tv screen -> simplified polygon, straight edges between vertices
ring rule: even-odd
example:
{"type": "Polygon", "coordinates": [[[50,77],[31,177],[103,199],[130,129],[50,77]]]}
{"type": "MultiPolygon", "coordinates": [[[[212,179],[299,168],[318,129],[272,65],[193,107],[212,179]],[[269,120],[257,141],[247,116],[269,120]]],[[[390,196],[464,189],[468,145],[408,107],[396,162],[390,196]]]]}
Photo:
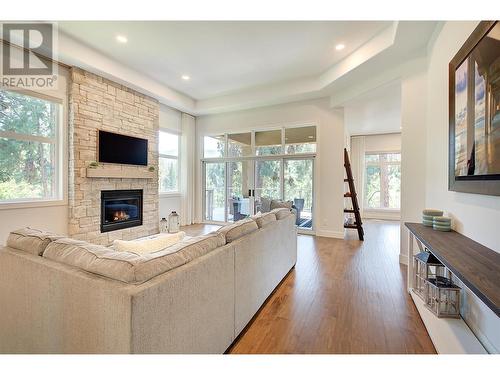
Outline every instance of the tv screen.
{"type": "Polygon", "coordinates": [[[113,163],[137,165],[142,165],[146,166],[148,162],[148,143],[147,139],[138,138],[114,133],[99,130],[98,137],[99,162],[113,163]]]}

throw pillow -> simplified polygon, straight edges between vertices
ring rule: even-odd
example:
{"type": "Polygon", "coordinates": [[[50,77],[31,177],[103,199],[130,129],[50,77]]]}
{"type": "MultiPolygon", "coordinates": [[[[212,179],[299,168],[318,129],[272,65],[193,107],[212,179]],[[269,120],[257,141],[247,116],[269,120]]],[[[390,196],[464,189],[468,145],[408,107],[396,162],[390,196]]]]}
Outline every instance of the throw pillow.
{"type": "Polygon", "coordinates": [[[113,245],[113,249],[117,251],[122,251],[134,253],[140,255],[148,254],[159,251],[176,244],[182,241],[185,236],[185,232],[178,232],[173,234],[163,233],[136,240],[129,241],[121,240],[114,240],[113,245]]]}

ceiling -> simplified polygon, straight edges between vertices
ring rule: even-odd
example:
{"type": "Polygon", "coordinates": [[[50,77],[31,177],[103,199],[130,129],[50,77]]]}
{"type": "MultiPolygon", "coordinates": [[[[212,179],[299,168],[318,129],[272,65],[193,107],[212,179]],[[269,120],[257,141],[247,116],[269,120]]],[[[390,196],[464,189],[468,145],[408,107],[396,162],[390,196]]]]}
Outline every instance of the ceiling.
{"type": "Polygon", "coordinates": [[[347,56],[393,23],[388,21],[210,21],[72,21],[58,23],[59,30],[84,44],[129,67],[195,99],[205,99],[249,88],[321,74],[331,66],[347,56]],[[116,35],[126,36],[128,42],[123,44],[117,42],[116,35]],[[341,43],[346,47],[338,52],[334,46],[341,43]],[[181,75],[190,75],[190,81],[183,81],[181,75]]]}
{"type": "Polygon", "coordinates": [[[440,22],[432,21],[66,21],[59,22],[58,59],[67,64],[81,67],[156,98],[163,104],[197,116],[239,110],[308,99],[330,97],[333,107],[342,106],[342,102],[381,84],[400,77],[406,65],[426,56],[428,44],[440,22]],[[115,38],[120,35],[128,39],[127,43],[119,43],[115,38]],[[346,47],[341,51],[334,48],[340,43],[346,47]],[[190,80],[183,80],[182,75],[190,75],[190,80]]]}

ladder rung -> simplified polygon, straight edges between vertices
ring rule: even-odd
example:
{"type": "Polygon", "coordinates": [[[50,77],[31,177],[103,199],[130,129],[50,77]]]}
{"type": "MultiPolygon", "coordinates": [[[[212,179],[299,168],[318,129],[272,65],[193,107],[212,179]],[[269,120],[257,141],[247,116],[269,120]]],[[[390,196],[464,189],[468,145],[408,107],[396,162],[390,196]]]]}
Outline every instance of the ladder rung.
{"type": "Polygon", "coordinates": [[[344,228],[354,229],[358,229],[358,226],[355,224],[344,224],[344,228]]]}
{"type": "Polygon", "coordinates": [[[344,193],[344,197],[348,198],[353,197],[357,194],[353,193],[347,192],[348,193],[344,193]]]}
{"type": "Polygon", "coordinates": [[[347,213],[354,213],[357,212],[353,209],[344,209],[344,212],[347,213]]]}
{"type": "Polygon", "coordinates": [[[345,182],[347,182],[352,181],[348,178],[345,178],[344,181],[345,182]]]}

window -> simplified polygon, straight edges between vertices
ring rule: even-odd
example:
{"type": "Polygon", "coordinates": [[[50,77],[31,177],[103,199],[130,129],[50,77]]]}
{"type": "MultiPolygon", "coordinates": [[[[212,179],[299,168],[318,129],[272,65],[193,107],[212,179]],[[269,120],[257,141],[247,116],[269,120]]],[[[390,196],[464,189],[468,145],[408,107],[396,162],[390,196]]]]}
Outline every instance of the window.
{"type": "Polygon", "coordinates": [[[252,152],[251,141],[252,135],[249,131],[248,133],[228,134],[228,153],[230,157],[251,156],[252,152]]]}
{"type": "Polygon", "coordinates": [[[41,95],[34,96],[18,92],[13,92],[0,89],[0,202],[4,203],[61,199],[62,188],[61,190],[62,173],[60,153],[61,141],[60,131],[61,105],[56,99],[49,99],[41,95]]]}
{"type": "Polygon", "coordinates": [[[225,157],[225,135],[219,135],[217,136],[204,136],[204,158],[225,157]]]}
{"type": "Polygon", "coordinates": [[[316,153],[317,139],[316,130],[316,126],[308,126],[296,127],[267,130],[249,131],[242,133],[233,133],[205,136],[203,138],[203,158],[207,159],[212,158],[232,158],[258,156],[274,156],[288,154],[312,154],[316,153]]]}
{"type": "Polygon", "coordinates": [[[257,155],[273,155],[282,154],[282,143],[281,130],[272,130],[270,131],[259,131],[255,132],[255,147],[257,155]]]}
{"type": "Polygon", "coordinates": [[[400,210],[400,205],[401,166],[401,153],[367,153],[365,156],[365,184],[364,193],[365,209],[391,209],[400,210]]]}
{"type": "Polygon", "coordinates": [[[287,154],[310,153],[316,153],[316,126],[311,126],[307,127],[289,128],[285,129],[285,148],[287,154]]]}
{"type": "Polygon", "coordinates": [[[160,193],[175,193],[179,191],[179,142],[180,138],[179,135],[160,130],[159,135],[159,189],[160,193]]]}

